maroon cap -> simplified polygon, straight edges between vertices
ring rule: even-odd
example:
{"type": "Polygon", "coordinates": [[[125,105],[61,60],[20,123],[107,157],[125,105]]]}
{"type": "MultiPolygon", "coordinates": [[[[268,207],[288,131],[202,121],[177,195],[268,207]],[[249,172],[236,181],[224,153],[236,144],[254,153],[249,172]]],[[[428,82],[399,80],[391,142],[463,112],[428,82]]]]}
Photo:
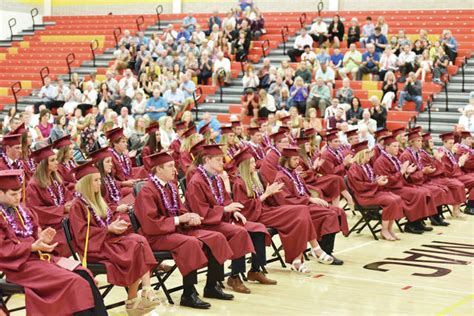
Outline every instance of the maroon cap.
{"type": "Polygon", "coordinates": [[[394,136],[390,135],[388,136],[383,137],[385,147],[386,146],[387,146],[391,144],[391,143],[398,142],[394,136]]]}
{"type": "Polygon", "coordinates": [[[247,147],[242,150],[233,158],[235,167],[236,166],[239,166],[242,162],[248,159],[250,159],[254,157],[251,152],[249,147],[247,147]]]}
{"type": "Polygon", "coordinates": [[[405,132],[405,128],[403,126],[402,128],[398,128],[391,131],[391,135],[395,137],[397,137],[399,135],[404,133],[405,132]]]}
{"type": "Polygon", "coordinates": [[[462,131],[461,133],[461,137],[462,139],[466,138],[471,137],[471,133],[468,131],[462,131]]]}
{"type": "Polygon", "coordinates": [[[201,149],[202,149],[202,156],[217,156],[222,155],[224,154],[221,148],[222,145],[218,144],[212,144],[210,145],[203,145],[201,149]]]}
{"type": "Polygon", "coordinates": [[[385,136],[389,135],[389,131],[388,130],[384,128],[384,129],[379,130],[374,133],[376,139],[378,139],[385,136]]]}
{"type": "Polygon", "coordinates": [[[173,157],[166,151],[160,151],[162,152],[155,153],[146,157],[145,158],[149,159],[150,163],[154,166],[157,166],[162,165],[170,161],[174,161],[173,157]]]}
{"type": "Polygon", "coordinates": [[[41,148],[31,153],[31,158],[35,160],[38,163],[42,161],[42,160],[54,155],[56,155],[55,154],[52,149],[53,149],[53,145],[48,145],[46,146],[41,148]]]}
{"type": "Polygon", "coordinates": [[[416,132],[420,133],[422,132],[422,128],[421,126],[417,126],[412,128],[411,129],[410,127],[409,132],[416,132]]]}
{"type": "Polygon", "coordinates": [[[195,126],[193,126],[189,128],[183,133],[183,137],[186,138],[191,136],[196,133],[196,130],[195,126]]]}
{"type": "Polygon", "coordinates": [[[159,126],[158,122],[155,121],[151,123],[150,124],[145,130],[146,133],[148,134],[156,132],[158,129],[159,131],[159,126]]]}
{"type": "Polygon", "coordinates": [[[241,126],[241,122],[238,120],[234,121],[231,122],[231,127],[233,128],[241,126]]]}
{"type": "Polygon", "coordinates": [[[290,133],[290,128],[287,126],[285,125],[283,125],[279,127],[278,131],[282,131],[286,133],[290,133]]]}
{"type": "Polygon", "coordinates": [[[67,135],[60,138],[53,142],[53,148],[55,149],[59,149],[68,146],[72,144],[71,137],[71,135],[67,135]]]}
{"type": "Polygon", "coordinates": [[[112,154],[110,151],[110,147],[107,146],[99,149],[95,151],[90,153],[89,156],[91,158],[94,160],[99,161],[112,156],[112,154]]]}
{"type": "Polygon", "coordinates": [[[339,137],[339,135],[337,131],[333,132],[331,132],[327,134],[326,135],[326,139],[328,142],[333,140],[339,137]]]}
{"type": "Polygon", "coordinates": [[[304,136],[311,137],[309,136],[313,136],[317,134],[316,130],[313,128],[307,128],[309,129],[305,129],[304,132],[304,136]]]}
{"type": "Polygon", "coordinates": [[[408,139],[409,141],[414,140],[418,138],[421,138],[422,137],[418,131],[412,131],[408,133],[408,139]]]}
{"type": "Polygon", "coordinates": [[[17,190],[22,188],[22,183],[20,179],[20,178],[23,174],[23,170],[19,169],[11,169],[7,170],[4,170],[0,171],[0,190],[6,191],[9,190],[17,190]]]}
{"type": "Polygon", "coordinates": [[[364,150],[368,149],[368,141],[363,141],[358,143],[357,143],[351,146],[351,148],[356,154],[361,151],[364,150]]]}
{"type": "Polygon", "coordinates": [[[88,161],[80,165],[73,169],[73,172],[77,181],[90,174],[99,173],[99,171],[95,165],[96,160],[88,160],[88,161]]]}
{"type": "Polygon", "coordinates": [[[260,127],[247,127],[247,132],[249,136],[252,136],[258,132],[260,132],[260,127]]]}
{"type": "Polygon", "coordinates": [[[358,136],[358,129],[355,129],[348,131],[345,133],[348,139],[350,137],[358,136]]]}
{"type": "Polygon", "coordinates": [[[432,139],[431,134],[432,133],[427,132],[429,133],[426,133],[422,135],[423,139],[423,141],[426,141],[432,139]]]}
{"type": "Polygon", "coordinates": [[[123,128],[120,127],[109,130],[106,133],[107,140],[108,138],[110,142],[116,142],[114,141],[121,139],[119,138],[125,137],[123,133],[123,128]]]}
{"type": "Polygon", "coordinates": [[[12,135],[16,134],[23,134],[27,132],[28,131],[25,126],[25,123],[21,123],[17,128],[9,133],[7,133],[12,135]]]}
{"type": "Polygon", "coordinates": [[[450,132],[442,134],[441,133],[440,137],[442,140],[443,141],[450,140],[450,139],[454,140],[454,133],[450,132]]]}
{"type": "Polygon", "coordinates": [[[280,121],[283,123],[281,124],[286,124],[291,118],[290,114],[289,116],[288,114],[287,116],[280,118],[280,121]]]}
{"type": "Polygon", "coordinates": [[[206,140],[204,138],[196,143],[190,148],[190,152],[193,156],[197,156],[199,153],[200,150],[201,152],[202,146],[204,146],[206,144],[206,140]]]}
{"type": "Polygon", "coordinates": [[[222,135],[227,134],[233,133],[233,131],[232,126],[221,126],[221,133],[222,135]]]}
{"type": "Polygon", "coordinates": [[[210,131],[210,123],[211,122],[207,123],[200,128],[199,131],[200,134],[203,135],[208,132],[210,131]]]}
{"type": "Polygon", "coordinates": [[[310,142],[310,137],[299,137],[301,138],[296,138],[296,142],[298,146],[300,146],[310,142]]]}
{"type": "Polygon", "coordinates": [[[285,147],[284,149],[283,147],[282,155],[283,157],[290,158],[295,156],[299,156],[299,148],[297,147],[285,147]]]}
{"type": "Polygon", "coordinates": [[[270,138],[275,142],[279,141],[279,140],[287,137],[285,131],[279,130],[279,131],[270,135],[270,138]]]}
{"type": "Polygon", "coordinates": [[[20,145],[21,143],[21,139],[22,135],[20,134],[6,134],[8,135],[4,135],[2,142],[3,146],[11,146],[20,145]]]}
{"type": "Polygon", "coordinates": [[[180,121],[182,122],[176,122],[175,127],[176,131],[182,130],[186,129],[187,125],[188,124],[184,121],[180,121]]]}

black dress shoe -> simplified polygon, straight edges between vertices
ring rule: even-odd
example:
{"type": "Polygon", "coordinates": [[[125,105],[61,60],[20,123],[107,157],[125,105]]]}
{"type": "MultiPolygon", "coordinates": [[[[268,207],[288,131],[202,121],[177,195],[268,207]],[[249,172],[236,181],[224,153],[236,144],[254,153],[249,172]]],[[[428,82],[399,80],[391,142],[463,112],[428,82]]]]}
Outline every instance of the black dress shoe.
{"type": "Polygon", "coordinates": [[[442,224],[441,224],[439,216],[431,216],[430,219],[431,225],[434,226],[442,226],[442,224]]]}
{"type": "Polygon", "coordinates": [[[425,231],[417,227],[412,224],[414,223],[407,223],[405,226],[404,231],[408,233],[419,234],[421,234],[425,231]]]}
{"type": "Polygon", "coordinates": [[[332,255],[331,255],[333,258],[333,263],[332,261],[331,265],[343,265],[344,263],[344,261],[337,258],[332,255]]]}
{"type": "Polygon", "coordinates": [[[450,223],[445,221],[444,219],[440,218],[439,219],[440,226],[449,226],[450,224],[450,223]]]}
{"type": "Polygon", "coordinates": [[[224,293],[221,288],[220,285],[215,285],[215,286],[211,288],[205,287],[204,290],[204,297],[207,298],[213,298],[223,300],[233,300],[234,296],[231,294],[224,293]]]}
{"type": "Polygon", "coordinates": [[[474,215],[474,208],[468,208],[466,207],[464,211],[465,214],[470,215],[474,215]]]}
{"type": "Polygon", "coordinates": [[[421,220],[419,221],[418,221],[416,225],[417,227],[418,228],[424,231],[432,231],[433,229],[433,227],[426,226],[425,222],[423,221],[425,220],[421,220]]]}
{"type": "Polygon", "coordinates": [[[197,309],[209,309],[212,305],[208,303],[201,300],[199,296],[196,292],[195,292],[190,295],[191,296],[186,296],[182,295],[181,298],[180,305],[197,309]]]}

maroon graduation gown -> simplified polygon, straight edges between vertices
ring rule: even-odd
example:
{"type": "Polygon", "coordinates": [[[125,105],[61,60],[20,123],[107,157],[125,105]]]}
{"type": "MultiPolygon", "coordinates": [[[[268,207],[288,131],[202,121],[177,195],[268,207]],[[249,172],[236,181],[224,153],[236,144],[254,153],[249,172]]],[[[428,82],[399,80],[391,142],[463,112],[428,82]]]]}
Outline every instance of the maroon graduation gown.
{"type": "Polygon", "coordinates": [[[192,164],[193,160],[193,159],[190,152],[186,151],[181,151],[180,154],[179,158],[179,162],[178,166],[181,171],[185,174],[186,174],[189,167],[192,164]]]}
{"type": "MultiPolygon", "coordinates": [[[[232,202],[228,193],[226,192],[223,183],[222,185],[224,193],[224,206],[219,205],[213,195],[206,180],[200,172],[197,171],[187,185],[187,189],[185,194],[186,198],[186,206],[188,210],[198,214],[203,218],[201,227],[206,230],[216,231],[222,233],[226,238],[233,252],[232,259],[240,258],[246,254],[255,252],[251,239],[246,228],[239,223],[231,223],[231,214],[224,212],[224,207],[232,202]]],[[[265,226],[252,223],[246,223],[257,229],[266,231],[265,226]]],[[[217,193],[218,191],[216,182],[217,177],[211,182],[217,193]]]]}
{"type": "Polygon", "coordinates": [[[171,154],[175,162],[175,165],[178,165],[180,156],[181,148],[181,141],[179,138],[175,138],[171,143],[168,149],[169,150],[171,151],[171,154]]]}
{"type": "Polygon", "coordinates": [[[381,154],[381,149],[382,151],[383,146],[378,144],[375,144],[372,151],[372,155],[370,159],[370,165],[373,166],[374,166],[375,162],[381,154]]]}
{"type": "MultiPolygon", "coordinates": [[[[128,177],[125,173],[123,167],[121,163],[116,157],[115,155],[112,155],[112,164],[113,162],[112,171],[113,176],[114,175],[115,179],[119,181],[120,183],[129,180],[136,179],[140,179],[141,174],[140,171],[141,167],[133,167],[133,166],[131,159],[127,156],[129,155],[124,155],[124,158],[128,160],[132,170],[131,169],[131,173],[128,177]]],[[[132,187],[125,187],[121,185],[121,192],[123,196],[125,196],[129,194],[133,191],[132,187]]]]}
{"type": "Polygon", "coordinates": [[[363,206],[376,205],[380,205],[382,208],[382,220],[397,220],[403,217],[403,200],[397,195],[391,192],[382,191],[377,183],[371,181],[361,165],[354,163],[349,169],[347,174],[348,178],[348,184],[351,189],[358,204],[363,206]]]}
{"type": "Polygon", "coordinates": [[[262,161],[260,167],[260,174],[262,178],[264,186],[273,183],[275,179],[275,177],[278,171],[277,167],[279,163],[279,160],[280,156],[278,152],[272,148],[270,148],[267,152],[267,153],[265,157],[262,161]]]}
{"type": "Polygon", "coordinates": [[[250,152],[251,152],[255,160],[257,169],[260,169],[262,162],[265,157],[265,153],[264,148],[260,145],[255,145],[249,142],[245,143],[245,146],[250,148],[250,152]]]}
{"type": "Polygon", "coordinates": [[[75,185],[77,181],[73,172],[67,166],[63,164],[59,164],[58,168],[58,172],[61,177],[62,181],[63,179],[63,184],[72,195],[75,191],[75,185]]]}
{"type": "MultiPolygon", "coordinates": [[[[233,253],[225,237],[221,233],[202,229],[198,227],[188,227],[184,225],[175,226],[174,217],[187,212],[178,196],[179,213],[175,215],[169,214],[162,199],[160,192],[149,179],[141,190],[136,199],[135,204],[135,213],[141,225],[141,232],[148,240],[152,249],[156,251],[171,251],[173,258],[181,273],[184,276],[207,265],[208,260],[203,249],[203,244],[207,245],[218,262],[222,265],[227,259],[231,258],[233,253]]],[[[165,187],[164,191],[170,201],[172,201],[172,191],[165,187]]]]}
{"type": "Polygon", "coordinates": [[[463,172],[470,173],[474,172],[474,154],[472,149],[467,147],[466,145],[458,144],[456,154],[456,156],[459,162],[460,155],[461,156],[467,153],[469,154],[468,158],[462,168],[463,172]]]}
{"type": "MultiPolygon", "coordinates": [[[[96,221],[92,213],[90,219],[89,239],[87,255],[87,261],[93,263],[100,263],[105,264],[107,272],[107,281],[111,284],[121,286],[126,286],[130,285],[139,279],[147,272],[152,270],[157,264],[152,251],[145,237],[134,233],[129,230],[120,235],[116,235],[108,232],[106,227],[101,227],[96,221]]],[[[86,241],[88,210],[78,198],[74,198],[69,217],[73,236],[79,254],[83,257],[84,249],[86,241]]],[[[125,213],[113,212],[112,221],[118,218],[126,220],[128,217],[125,213]]]]}
{"type": "Polygon", "coordinates": [[[304,195],[299,195],[293,182],[284,172],[280,171],[276,174],[275,182],[280,182],[284,184],[282,191],[268,198],[267,201],[268,205],[273,206],[292,205],[296,205],[302,208],[306,206],[307,211],[308,210],[315,228],[317,239],[321,240],[324,235],[329,234],[340,232],[341,230],[346,237],[349,232],[346,215],[342,209],[331,205],[326,207],[310,203],[309,199],[310,199],[307,189],[304,195]]]}
{"type": "Polygon", "coordinates": [[[263,203],[258,197],[252,198],[247,196],[246,187],[244,181],[239,177],[235,177],[233,186],[234,201],[241,203],[244,207],[241,213],[250,221],[259,222],[265,225],[276,229],[280,237],[285,254],[285,261],[291,263],[307,249],[307,242],[316,238],[315,230],[312,224],[311,217],[306,209],[295,205],[270,206],[263,203]]]}
{"type": "Polygon", "coordinates": [[[445,153],[441,160],[443,164],[445,172],[445,176],[451,179],[457,179],[464,184],[465,187],[469,192],[468,200],[474,200],[474,174],[465,173],[459,166],[456,159],[456,163],[452,162],[449,158],[447,153],[445,153]]]}
{"type": "MultiPolygon", "coordinates": [[[[51,262],[40,260],[37,253],[31,253],[31,246],[37,238],[38,226],[37,219],[34,214],[24,207],[34,224],[34,234],[30,237],[19,237],[0,215],[0,270],[5,273],[8,281],[25,287],[26,315],[38,316],[61,315],[71,315],[76,312],[89,309],[94,307],[94,301],[89,283],[77,274],[60,267],[54,263],[61,258],[53,257],[51,262]]],[[[21,221],[14,212],[17,224],[21,226],[21,221]]],[[[79,267],[75,269],[85,269],[79,267]]]]}
{"type": "MultiPolygon", "coordinates": [[[[56,206],[47,189],[40,187],[35,177],[33,177],[28,184],[26,191],[26,206],[37,216],[40,227],[42,228],[53,227],[57,232],[53,241],[58,243],[57,247],[54,250],[54,254],[66,257],[70,257],[70,251],[66,241],[65,235],[61,224],[63,219],[66,215],[64,205],[56,206]]],[[[65,197],[64,201],[66,202],[72,198],[71,193],[67,191],[65,187],[61,184],[65,197]]],[[[59,196],[58,192],[54,191],[56,196],[59,196]]]]}
{"type": "Polygon", "coordinates": [[[303,179],[309,190],[313,190],[318,192],[320,198],[321,198],[328,202],[331,202],[335,199],[340,196],[341,192],[345,190],[344,180],[341,176],[333,174],[320,175],[301,158],[300,161],[300,165],[303,169],[303,179]]]}
{"type": "Polygon", "coordinates": [[[382,191],[388,191],[400,196],[404,201],[403,207],[405,216],[411,222],[433,215],[437,213],[436,207],[430,194],[427,194],[426,190],[421,190],[414,185],[408,184],[403,178],[403,176],[390,161],[387,157],[381,154],[374,164],[374,170],[376,175],[381,176],[387,176],[388,182],[384,187],[382,191]]]}
{"type": "Polygon", "coordinates": [[[426,166],[431,166],[436,169],[434,173],[429,174],[425,175],[430,179],[430,182],[447,187],[450,193],[448,196],[447,204],[454,205],[464,203],[466,199],[466,195],[465,191],[464,184],[457,179],[453,178],[449,178],[445,177],[445,172],[443,163],[439,161],[433,157],[423,150],[420,154],[421,162],[424,168],[426,166]]]}
{"type": "MultiPolygon", "coordinates": [[[[338,161],[338,158],[328,150],[325,150],[321,155],[321,159],[325,160],[324,161],[324,162],[319,169],[319,172],[324,175],[333,174],[338,175],[342,177],[344,177],[346,173],[346,169],[342,161],[338,161]]],[[[342,154],[341,157],[343,158],[342,154]]]]}

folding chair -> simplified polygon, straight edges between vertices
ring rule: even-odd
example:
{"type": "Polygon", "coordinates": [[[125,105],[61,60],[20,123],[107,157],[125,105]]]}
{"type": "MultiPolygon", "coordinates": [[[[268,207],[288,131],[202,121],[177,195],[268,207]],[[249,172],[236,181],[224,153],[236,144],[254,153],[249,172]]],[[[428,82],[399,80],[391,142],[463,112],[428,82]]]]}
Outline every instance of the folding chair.
{"type": "Polygon", "coordinates": [[[25,309],[25,306],[15,308],[10,310],[7,308],[7,304],[13,295],[18,294],[24,294],[24,289],[22,286],[12,283],[9,282],[4,279],[4,274],[0,272],[0,310],[4,310],[7,314],[25,309]]]}
{"type": "MultiPolygon", "coordinates": [[[[282,251],[282,246],[278,247],[276,245],[273,239],[274,235],[278,235],[278,231],[274,228],[270,227],[267,227],[267,230],[271,237],[271,245],[274,251],[274,254],[273,252],[272,257],[274,258],[267,260],[267,263],[276,262],[274,261],[279,261],[282,267],[286,269],[286,265],[280,253],[281,249],[282,251]]],[[[265,271],[264,271],[265,273],[267,272],[265,271]]]]}
{"type": "MultiPolygon", "coordinates": [[[[64,231],[67,243],[71,253],[74,260],[81,261],[75,250],[73,243],[73,238],[70,226],[69,218],[65,217],[62,222],[62,227],[64,231]]],[[[87,268],[91,271],[94,276],[103,274],[107,274],[107,271],[105,265],[100,263],[87,263],[87,268]]],[[[104,291],[100,294],[105,301],[105,297],[106,297],[115,285],[108,284],[103,286],[99,287],[99,289],[104,291]]],[[[107,309],[111,309],[125,304],[125,300],[120,302],[114,303],[106,306],[107,309]]]]}
{"type": "Polygon", "coordinates": [[[138,194],[142,187],[145,185],[146,181],[139,181],[141,182],[136,182],[133,187],[133,193],[136,198],[138,194]]]}
{"type": "MultiPolygon", "coordinates": [[[[179,286],[169,289],[166,287],[165,282],[172,274],[177,268],[176,264],[174,264],[171,269],[167,272],[161,272],[158,270],[158,266],[152,271],[152,275],[157,277],[158,281],[155,285],[155,290],[159,290],[161,287],[167,299],[170,304],[175,304],[170,295],[171,293],[182,290],[183,286],[179,286]]],[[[153,253],[157,262],[161,262],[165,260],[173,260],[171,252],[167,251],[153,251],[153,253]]],[[[134,209],[130,209],[128,213],[132,226],[132,227],[137,234],[140,228],[140,224],[134,213],[134,209]]]]}

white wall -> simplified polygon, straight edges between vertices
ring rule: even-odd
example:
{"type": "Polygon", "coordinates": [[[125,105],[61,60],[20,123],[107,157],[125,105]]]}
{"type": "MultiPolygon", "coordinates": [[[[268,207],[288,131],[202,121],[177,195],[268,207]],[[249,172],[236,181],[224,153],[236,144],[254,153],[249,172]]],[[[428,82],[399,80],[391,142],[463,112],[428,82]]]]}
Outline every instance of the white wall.
{"type": "MultiPolygon", "coordinates": [[[[33,24],[30,12],[28,11],[18,12],[20,11],[11,11],[0,9],[0,40],[10,39],[10,29],[8,26],[8,19],[15,18],[17,23],[13,28],[14,34],[16,34],[27,28],[31,28],[33,24]]],[[[36,25],[37,24],[41,23],[42,19],[42,15],[38,15],[35,18],[36,25]]]]}

